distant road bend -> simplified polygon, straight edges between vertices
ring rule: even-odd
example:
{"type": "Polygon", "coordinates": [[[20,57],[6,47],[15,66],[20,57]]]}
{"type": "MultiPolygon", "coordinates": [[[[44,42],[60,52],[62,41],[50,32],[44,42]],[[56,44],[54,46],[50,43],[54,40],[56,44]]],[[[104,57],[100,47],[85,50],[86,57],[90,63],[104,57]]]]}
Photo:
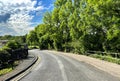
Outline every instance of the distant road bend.
{"type": "Polygon", "coordinates": [[[94,67],[86,63],[78,61],[72,58],[62,55],[55,54],[51,52],[47,51],[33,50],[29,51],[29,52],[34,54],[40,57],[41,59],[41,61],[32,69],[30,73],[21,79],[20,81],[120,81],[120,79],[109,74],[94,67]]]}

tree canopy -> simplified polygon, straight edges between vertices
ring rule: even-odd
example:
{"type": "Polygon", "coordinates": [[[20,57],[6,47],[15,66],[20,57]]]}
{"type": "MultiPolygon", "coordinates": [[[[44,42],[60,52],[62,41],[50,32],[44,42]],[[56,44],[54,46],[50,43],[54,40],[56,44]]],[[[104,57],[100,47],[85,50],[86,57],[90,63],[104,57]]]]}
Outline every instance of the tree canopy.
{"type": "Polygon", "coordinates": [[[120,1],[118,0],[56,0],[54,4],[54,10],[51,12],[46,12],[46,14],[44,14],[43,23],[39,25],[32,31],[27,35],[27,40],[29,43],[30,44],[37,44],[42,49],[53,49],[65,51],[70,51],[80,53],[84,53],[84,52],[89,50],[96,51],[109,51],[120,52],[120,36],[119,38],[120,32],[120,1]]]}

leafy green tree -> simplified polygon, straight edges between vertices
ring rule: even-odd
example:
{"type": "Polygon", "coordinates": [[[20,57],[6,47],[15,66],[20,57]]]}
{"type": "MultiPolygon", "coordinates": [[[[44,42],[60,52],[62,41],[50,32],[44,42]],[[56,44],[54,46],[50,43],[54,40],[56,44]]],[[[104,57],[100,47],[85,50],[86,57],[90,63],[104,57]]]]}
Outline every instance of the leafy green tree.
{"type": "Polygon", "coordinates": [[[27,36],[27,43],[30,45],[37,45],[38,44],[38,40],[37,35],[35,31],[30,31],[30,32],[27,36]]]}
{"type": "Polygon", "coordinates": [[[43,20],[43,24],[38,25],[35,29],[35,30],[31,32],[27,35],[27,39],[29,42],[29,44],[33,44],[37,43],[40,47],[40,48],[53,49],[65,51],[67,51],[68,48],[70,52],[71,51],[78,53],[83,53],[88,50],[97,51],[115,51],[119,52],[120,50],[120,41],[119,37],[120,33],[119,29],[120,29],[120,5],[120,1],[118,0],[56,0],[54,4],[55,7],[54,8],[52,12],[46,12],[44,15],[43,20]],[[34,38],[31,37],[35,36],[34,37],[34,38]]]}

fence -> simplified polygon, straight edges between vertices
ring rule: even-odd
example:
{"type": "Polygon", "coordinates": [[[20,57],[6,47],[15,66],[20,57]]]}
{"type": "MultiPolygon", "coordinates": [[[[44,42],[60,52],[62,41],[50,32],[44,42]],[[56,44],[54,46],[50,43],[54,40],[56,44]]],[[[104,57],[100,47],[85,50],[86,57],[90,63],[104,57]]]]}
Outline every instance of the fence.
{"type": "Polygon", "coordinates": [[[91,54],[95,54],[104,55],[108,55],[116,58],[120,58],[120,53],[108,52],[96,51],[92,51],[88,50],[90,51],[86,51],[85,54],[90,55],[91,54]]]}

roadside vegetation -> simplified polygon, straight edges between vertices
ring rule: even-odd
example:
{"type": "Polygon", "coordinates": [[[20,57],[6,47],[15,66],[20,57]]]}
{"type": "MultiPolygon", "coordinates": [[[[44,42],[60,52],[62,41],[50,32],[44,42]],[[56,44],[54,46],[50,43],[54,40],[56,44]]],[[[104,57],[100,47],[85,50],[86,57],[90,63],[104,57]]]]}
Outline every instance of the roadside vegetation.
{"type": "Polygon", "coordinates": [[[95,54],[91,54],[90,57],[97,58],[101,60],[104,60],[110,62],[115,63],[120,65],[120,59],[119,58],[115,58],[111,56],[103,55],[95,54]]]}
{"type": "Polygon", "coordinates": [[[9,34],[8,36],[3,36],[2,35],[1,40],[10,40],[1,48],[0,49],[0,76],[5,74],[13,70],[15,66],[17,66],[18,65],[20,60],[23,59],[27,58],[28,54],[27,50],[28,52],[28,49],[26,49],[25,50],[24,45],[21,45],[25,43],[23,41],[25,40],[20,40],[23,38],[20,37],[19,39],[15,39],[14,40],[15,36],[14,37],[10,36],[10,38],[8,38],[9,34]],[[3,38],[5,39],[2,39],[3,38]]]}
{"type": "Polygon", "coordinates": [[[29,50],[34,49],[39,49],[39,46],[32,45],[34,46],[28,46],[28,49],[31,49],[29,50]]]}
{"type": "Polygon", "coordinates": [[[12,71],[13,70],[12,67],[7,67],[7,68],[0,70],[0,76],[1,76],[12,71]]]}
{"type": "MultiPolygon", "coordinates": [[[[54,8],[53,11],[45,13],[43,19],[43,23],[38,25],[38,26],[27,35],[27,42],[30,46],[35,45],[39,46],[40,49],[52,49],[60,51],[71,52],[81,54],[86,54],[86,51],[90,50],[91,51],[113,52],[118,53],[120,52],[120,27],[120,2],[119,0],[56,0],[54,4],[54,8]]],[[[105,55],[100,55],[97,54],[93,55],[90,56],[94,57],[99,58],[103,60],[107,60],[111,62],[114,62],[119,64],[120,54],[118,55],[118,59],[114,59],[115,56],[114,55],[110,57],[105,55]]]]}
{"type": "Polygon", "coordinates": [[[5,67],[0,69],[0,76],[1,76],[10,72],[13,70],[14,70],[15,67],[19,65],[19,60],[15,60],[13,64],[14,65],[9,64],[5,66],[5,67]]]}

